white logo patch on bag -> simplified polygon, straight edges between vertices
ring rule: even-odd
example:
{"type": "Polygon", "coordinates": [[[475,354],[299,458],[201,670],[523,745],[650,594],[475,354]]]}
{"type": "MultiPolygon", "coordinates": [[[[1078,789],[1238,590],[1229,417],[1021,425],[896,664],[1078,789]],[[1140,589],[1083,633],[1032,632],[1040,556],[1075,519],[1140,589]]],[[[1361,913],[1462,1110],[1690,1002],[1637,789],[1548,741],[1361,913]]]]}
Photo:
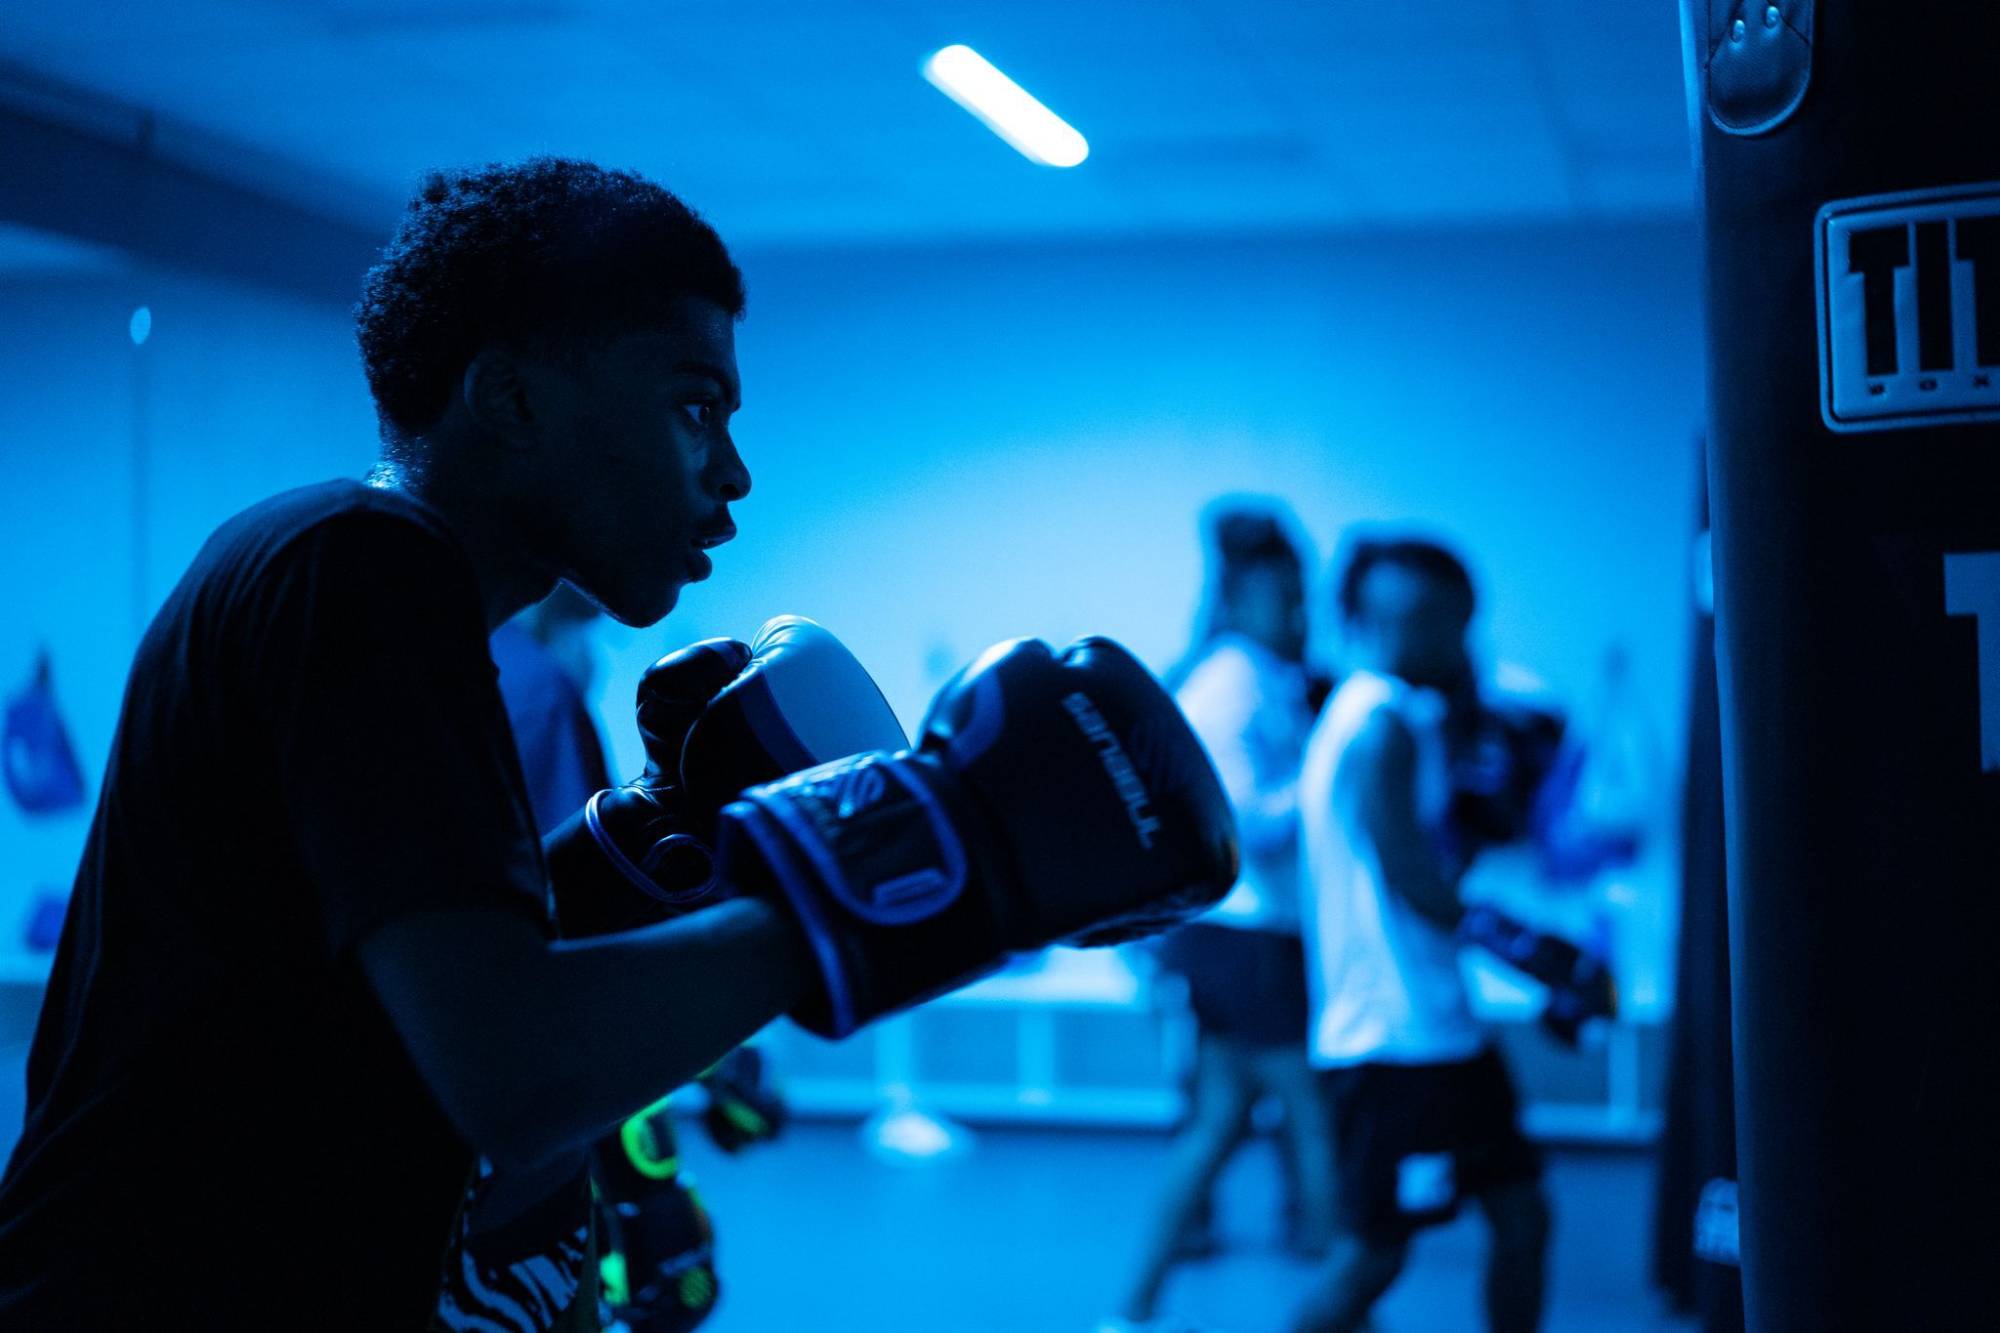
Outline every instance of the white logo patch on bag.
{"type": "Polygon", "coordinates": [[[1831,431],[1855,432],[2000,419],[2000,184],[1990,183],[1832,201],[1815,218],[1815,255],[1822,418],[1831,431]]]}

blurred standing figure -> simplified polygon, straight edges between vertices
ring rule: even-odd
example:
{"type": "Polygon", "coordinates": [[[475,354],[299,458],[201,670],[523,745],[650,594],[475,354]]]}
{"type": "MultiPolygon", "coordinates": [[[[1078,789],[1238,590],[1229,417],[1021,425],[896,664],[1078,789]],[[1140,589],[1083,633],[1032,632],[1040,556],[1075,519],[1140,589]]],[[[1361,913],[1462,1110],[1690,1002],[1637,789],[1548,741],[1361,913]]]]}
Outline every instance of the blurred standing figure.
{"type": "MultiPolygon", "coordinates": [[[[629,1118],[593,1148],[590,1168],[593,1181],[595,1248],[600,1257],[599,1292],[615,1322],[606,1325],[630,1333],[686,1333],[706,1321],[720,1297],[712,1222],[690,1175],[682,1172],[671,1108],[665,1099],[629,1118]]],[[[494,632],[490,645],[537,828],[545,836],[611,783],[602,739],[586,699],[598,674],[593,635],[602,612],[565,582],[494,632]]],[[[705,1122],[718,1145],[731,1152],[776,1134],[783,1106],[763,1080],[761,1058],[749,1048],[737,1049],[699,1077],[710,1103],[705,1122]]],[[[491,1236],[471,1232],[457,1267],[447,1269],[442,1303],[447,1325],[471,1328],[506,1327],[506,1310],[523,1302],[504,1227],[491,1236]]],[[[558,892],[556,917],[564,935],[589,934],[566,915],[558,892]]]]}
{"type": "Polygon", "coordinates": [[[1248,1134],[1254,1106],[1268,1093],[1283,1105],[1290,1244],[1316,1254],[1328,1244],[1332,1227],[1330,1134],[1305,1051],[1308,1006],[1297,900],[1298,848],[1296,781],[1303,743],[1311,722],[1306,668],[1305,567],[1287,514],[1274,504],[1231,500],[1212,506],[1207,517],[1207,597],[1193,646],[1181,669],[1169,674],[1179,704],[1216,765],[1238,822],[1243,858],[1241,877],[1227,898],[1205,917],[1167,937],[1162,964],[1185,977],[1199,1033],[1189,1119],[1172,1149],[1166,1184],[1113,1329],[1144,1328],[1153,1320],[1159,1294],[1191,1227],[1203,1216],[1221,1168],[1248,1134]]]}
{"type": "Polygon", "coordinates": [[[1504,1333],[1533,1330],[1540,1322],[1549,1213],[1540,1185],[1540,1156],[1520,1133],[1512,1079],[1472,1014],[1458,964],[1459,884],[1466,858],[1448,829],[1447,699],[1464,697],[1471,670],[1465,635],[1476,603],[1471,578],[1457,556],[1427,541],[1358,542],[1341,578],[1340,603],[1350,671],[1311,730],[1299,783],[1307,936],[1313,960],[1312,1052],[1332,1114],[1338,1163],[1339,1238],[1295,1328],[1320,1333],[1355,1329],[1399,1275],[1415,1232],[1452,1218],[1465,1198],[1477,1199],[1492,1231],[1484,1293],[1489,1326],[1504,1333]]]}
{"type": "Polygon", "coordinates": [[[591,633],[602,612],[566,583],[559,583],[549,596],[499,627],[489,643],[500,677],[502,698],[520,755],[537,828],[545,835],[575,812],[596,792],[612,785],[602,741],[586,700],[597,673],[591,633]]]}

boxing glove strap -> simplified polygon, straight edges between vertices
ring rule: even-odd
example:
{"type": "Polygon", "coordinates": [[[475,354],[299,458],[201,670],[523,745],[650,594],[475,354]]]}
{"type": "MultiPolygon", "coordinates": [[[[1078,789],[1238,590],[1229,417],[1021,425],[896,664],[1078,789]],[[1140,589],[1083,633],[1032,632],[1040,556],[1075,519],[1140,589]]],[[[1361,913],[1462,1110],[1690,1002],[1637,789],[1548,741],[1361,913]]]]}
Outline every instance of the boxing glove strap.
{"type": "Polygon", "coordinates": [[[824,891],[856,918],[872,926],[901,926],[929,919],[948,907],[964,889],[967,862],[959,835],[940,803],[902,755],[853,763],[841,761],[744,794],[743,798],[767,811],[785,830],[812,866],[824,891]],[[882,819],[888,803],[899,800],[889,784],[893,783],[915,801],[900,801],[900,810],[919,810],[928,823],[932,841],[925,845],[906,832],[907,816],[892,810],[882,819]],[[850,835],[856,820],[884,823],[889,838],[850,835]],[[863,857],[885,863],[868,868],[859,864],[863,857]]]}
{"type": "Polygon", "coordinates": [[[729,823],[747,835],[779,892],[800,921],[815,952],[827,994],[834,1036],[850,1033],[876,1014],[862,1014],[853,991],[845,942],[858,933],[911,926],[937,918],[959,900],[967,884],[967,856],[961,837],[945,806],[907,753],[836,761],[746,793],[726,811],[729,823]]]}
{"type": "Polygon", "coordinates": [[[652,842],[642,863],[635,863],[618,844],[603,818],[602,803],[615,789],[596,792],[587,803],[584,812],[584,823],[605,858],[633,887],[654,900],[683,911],[703,906],[719,895],[724,884],[715,871],[713,853],[706,843],[690,834],[675,832],[652,842]],[[692,888],[676,892],[664,888],[650,871],[657,870],[668,856],[683,853],[698,854],[707,861],[709,868],[707,876],[692,888]]]}

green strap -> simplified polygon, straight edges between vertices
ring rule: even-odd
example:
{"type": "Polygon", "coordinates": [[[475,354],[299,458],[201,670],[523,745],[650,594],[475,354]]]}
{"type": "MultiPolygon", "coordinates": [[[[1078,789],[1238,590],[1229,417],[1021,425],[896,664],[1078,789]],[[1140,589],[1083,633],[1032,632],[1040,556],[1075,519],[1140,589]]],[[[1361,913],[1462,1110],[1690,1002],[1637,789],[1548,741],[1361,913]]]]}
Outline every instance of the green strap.
{"type": "Polygon", "coordinates": [[[661,1146],[649,1123],[650,1111],[629,1119],[621,1126],[620,1139],[628,1160],[640,1174],[650,1179],[663,1181],[673,1179],[680,1172],[677,1151],[662,1153],[661,1146]]]}

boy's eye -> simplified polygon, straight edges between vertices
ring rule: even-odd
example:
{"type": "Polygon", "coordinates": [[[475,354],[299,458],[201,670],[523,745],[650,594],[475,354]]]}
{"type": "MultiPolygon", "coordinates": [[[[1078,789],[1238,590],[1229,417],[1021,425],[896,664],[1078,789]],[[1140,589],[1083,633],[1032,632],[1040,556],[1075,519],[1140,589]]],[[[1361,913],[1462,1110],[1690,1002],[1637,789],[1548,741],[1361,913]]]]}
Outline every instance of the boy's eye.
{"type": "Polygon", "coordinates": [[[700,400],[682,404],[683,410],[696,430],[706,432],[711,426],[714,419],[716,404],[710,400],[700,400]]]}

